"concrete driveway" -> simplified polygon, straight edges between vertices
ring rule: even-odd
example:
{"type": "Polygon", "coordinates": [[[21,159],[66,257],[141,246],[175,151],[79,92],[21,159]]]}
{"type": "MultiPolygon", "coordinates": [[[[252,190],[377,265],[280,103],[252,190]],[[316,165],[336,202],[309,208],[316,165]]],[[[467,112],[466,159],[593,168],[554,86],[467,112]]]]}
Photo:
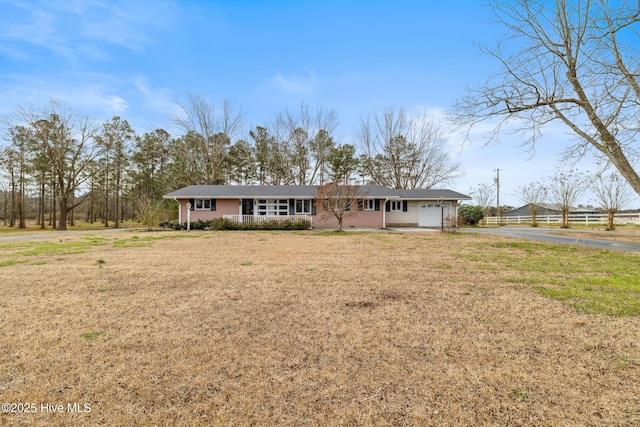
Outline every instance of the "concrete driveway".
{"type": "MultiPolygon", "coordinates": [[[[564,231],[550,228],[518,227],[497,227],[495,228],[465,228],[464,232],[491,234],[509,237],[533,240],[544,242],[568,245],[584,246],[585,247],[618,251],[640,252],[640,243],[629,242],[613,240],[605,240],[592,238],[588,237],[594,233],[588,230],[568,230],[577,235],[571,236],[565,236],[550,234],[556,232],[564,231]]],[[[611,232],[612,236],[625,234],[623,233],[611,232]]]]}

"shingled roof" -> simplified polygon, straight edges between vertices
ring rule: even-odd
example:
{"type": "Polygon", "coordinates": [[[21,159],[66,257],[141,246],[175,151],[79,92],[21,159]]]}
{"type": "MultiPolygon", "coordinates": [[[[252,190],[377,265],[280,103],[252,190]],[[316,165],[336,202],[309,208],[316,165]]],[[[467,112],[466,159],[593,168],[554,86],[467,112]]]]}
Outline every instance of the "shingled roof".
{"type": "MultiPolygon", "coordinates": [[[[318,186],[312,185],[193,185],[168,193],[162,197],[166,199],[181,198],[214,198],[225,199],[248,198],[312,198],[316,196],[318,186]]],[[[390,189],[384,186],[371,184],[359,186],[363,197],[376,198],[404,199],[423,200],[427,199],[432,200],[440,199],[447,200],[470,200],[470,197],[454,191],[445,189],[416,189],[412,190],[390,189]]]]}

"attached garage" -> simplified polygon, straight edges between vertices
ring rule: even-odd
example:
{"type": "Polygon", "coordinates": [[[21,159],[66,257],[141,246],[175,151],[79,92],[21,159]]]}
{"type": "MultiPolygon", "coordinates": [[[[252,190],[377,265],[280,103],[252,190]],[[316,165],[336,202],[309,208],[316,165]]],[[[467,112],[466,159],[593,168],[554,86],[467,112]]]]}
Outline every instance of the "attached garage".
{"type": "Polygon", "coordinates": [[[442,202],[420,201],[418,204],[418,227],[441,227],[443,220],[450,214],[450,203],[442,202]]]}

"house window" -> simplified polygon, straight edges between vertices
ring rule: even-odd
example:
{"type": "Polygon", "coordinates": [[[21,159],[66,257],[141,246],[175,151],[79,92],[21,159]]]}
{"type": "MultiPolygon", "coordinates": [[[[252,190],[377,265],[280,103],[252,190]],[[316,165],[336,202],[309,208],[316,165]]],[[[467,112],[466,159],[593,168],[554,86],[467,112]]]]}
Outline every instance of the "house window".
{"type": "Polygon", "coordinates": [[[211,199],[195,199],[195,209],[198,210],[211,210],[211,199]]]}
{"type": "Polygon", "coordinates": [[[295,202],[295,213],[298,214],[311,214],[311,210],[312,200],[296,199],[295,202]]]}
{"type": "Polygon", "coordinates": [[[288,200],[286,199],[279,200],[275,199],[258,199],[257,204],[256,215],[280,216],[284,216],[288,215],[288,200]]]}
{"type": "Polygon", "coordinates": [[[393,212],[399,212],[403,210],[402,207],[402,201],[390,201],[391,207],[390,211],[391,210],[393,212]]]}
{"type": "Polygon", "coordinates": [[[363,200],[363,205],[362,205],[364,210],[375,210],[375,200],[373,199],[367,199],[363,200]]]}

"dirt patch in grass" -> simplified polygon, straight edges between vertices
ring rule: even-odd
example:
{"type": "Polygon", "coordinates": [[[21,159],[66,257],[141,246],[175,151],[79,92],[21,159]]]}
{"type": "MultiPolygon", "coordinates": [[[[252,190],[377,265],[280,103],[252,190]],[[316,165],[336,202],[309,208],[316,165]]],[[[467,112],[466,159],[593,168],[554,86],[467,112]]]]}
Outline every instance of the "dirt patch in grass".
{"type": "MultiPolygon", "coordinates": [[[[632,425],[640,423],[640,318],[578,313],[572,306],[537,293],[536,286],[558,286],[563,273],[569,281],[590,271],[564,273],[560,267],[544,272],[549,256],[536,258],[546,247],[509,247],[512,239],[470,234],[451,236],[438,233],[351,233],[339,236],[309,232],[224,232],[194,234],[201,238],[149,239],[130,239],[130,244],[92,246],[85,253],[68,254],[62,263],[53,252],[39,255],[39,265],[16,264],[0,268],[0,394],[3,402],[37,403],[36,413],[1,413],[0,425],[528,425],[632,425]],[[42,412],[41,403],[62,405],[89,403],[90,412],[42,412]]],[[[573,260],[594,252],[574,248],[573,260]]]]}

